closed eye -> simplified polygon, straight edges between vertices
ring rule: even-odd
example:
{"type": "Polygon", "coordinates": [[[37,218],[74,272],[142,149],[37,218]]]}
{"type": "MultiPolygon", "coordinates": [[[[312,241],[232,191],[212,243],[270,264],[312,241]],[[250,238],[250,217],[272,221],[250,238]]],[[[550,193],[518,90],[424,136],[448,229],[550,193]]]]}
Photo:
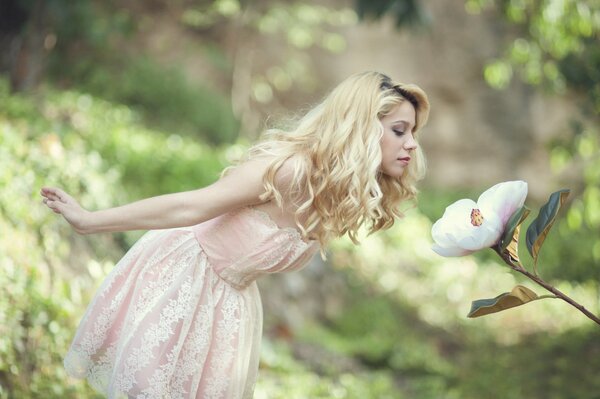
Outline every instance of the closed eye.
{"type": "Polygon", "coordinates": [[[393,132],[398,136],[401,136],[405,134],[405,131],[394,129],[393,128],[393,132]]]}

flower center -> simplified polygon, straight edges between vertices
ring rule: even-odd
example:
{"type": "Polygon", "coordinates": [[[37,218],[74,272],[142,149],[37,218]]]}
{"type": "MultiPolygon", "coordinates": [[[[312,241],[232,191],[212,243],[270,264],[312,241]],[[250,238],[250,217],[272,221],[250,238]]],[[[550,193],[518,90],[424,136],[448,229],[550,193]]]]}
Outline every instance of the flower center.
{"type": "Polygon", "coordinates": [[[470,217],[471,221],[471,224],[476,227],[481,226],[484,220],[484,218],[479,209],[472,209],[470,217]]]}

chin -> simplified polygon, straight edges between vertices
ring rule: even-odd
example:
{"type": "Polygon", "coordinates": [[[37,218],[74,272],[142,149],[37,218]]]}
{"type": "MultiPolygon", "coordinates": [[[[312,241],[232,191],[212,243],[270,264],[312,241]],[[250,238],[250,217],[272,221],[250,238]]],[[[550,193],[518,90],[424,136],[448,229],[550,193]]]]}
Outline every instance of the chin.
{"type": "Polygon", "coordinates": [[[400,179],[404,174],[404,169],[400,169],[402,170],[386,170],[382,171],[383,174],[389,177],[396,179],[400,179]]]}

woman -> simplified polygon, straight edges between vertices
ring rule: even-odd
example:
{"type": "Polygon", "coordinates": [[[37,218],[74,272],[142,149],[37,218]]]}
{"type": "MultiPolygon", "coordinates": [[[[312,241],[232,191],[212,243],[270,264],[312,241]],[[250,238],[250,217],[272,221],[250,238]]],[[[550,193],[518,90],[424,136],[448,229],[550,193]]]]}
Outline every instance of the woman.
{"type": "Polygon", "coordinates": [[[427,121],[429,106],[425,93],[415,85],[394,84],[389,77],[374,71],[350,76],[301,119],[292,131],[268,130],[263,140],[250,149],[239,166],[227,168],[216,183],[201,189],[149,198],[122,206],[93,212],[85,210],[68,194],[57,188],[43,187],[41,193],[47,206],[61,215],[81,234],[150,229],[124,256],[103,283],[83,317],[65,361],[66,370],[75,377],[87,378],[94,387],[110,397],[161,398],[250,398],[257,378],[263,309],[255,280],[263,274],[295,270],[304,266],[318,249],[324,257],[324,248],[331,239],[347,234],[356,244],[359,227],[366,223],[371,233],[393,226],[400,202],[416,197],[415,182],[424,175],[424,160],[416,139],[417,133],[427,121]]]}

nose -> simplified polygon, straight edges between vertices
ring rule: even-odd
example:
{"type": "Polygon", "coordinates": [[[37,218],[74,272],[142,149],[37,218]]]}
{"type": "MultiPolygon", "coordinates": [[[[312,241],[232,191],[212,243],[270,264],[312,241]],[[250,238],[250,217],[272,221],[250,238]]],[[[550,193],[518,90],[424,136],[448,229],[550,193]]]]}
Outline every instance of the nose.
{"type": "Polygon", "coordinates": [[[416,149],[418,145],[413,135],[411,134],[410,134],[405,142],[403,147],[404,147],[405,150],[410,151],[416,149]]]}

